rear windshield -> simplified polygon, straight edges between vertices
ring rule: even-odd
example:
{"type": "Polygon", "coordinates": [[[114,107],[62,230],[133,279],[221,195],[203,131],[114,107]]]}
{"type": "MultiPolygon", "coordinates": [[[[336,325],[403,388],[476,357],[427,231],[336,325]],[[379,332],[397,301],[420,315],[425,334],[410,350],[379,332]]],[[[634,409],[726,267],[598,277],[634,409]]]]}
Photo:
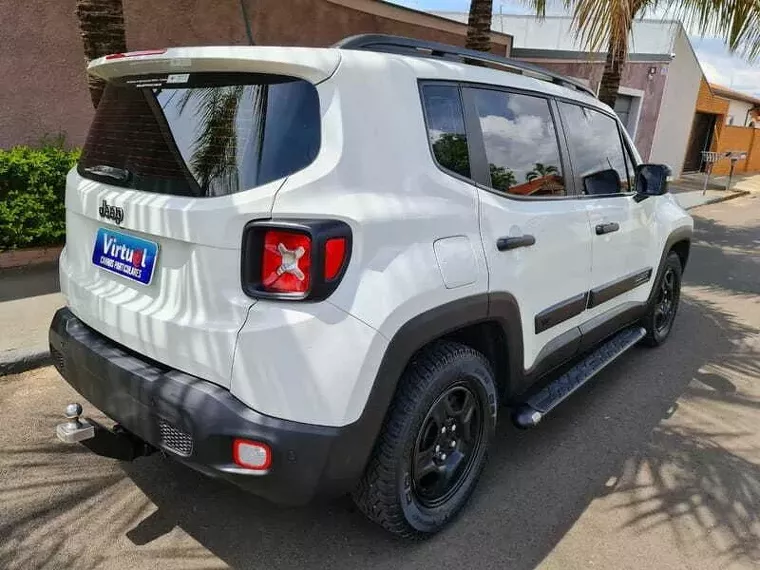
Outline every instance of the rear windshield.
{"type": "Polygon", "coordinates": [[[307,81],[283,76],[252,74],[197,73],[126,77],[108,84],[99,104],[78,165],[78,172],[85,177],[129,188],[163,194],[203,197],[222,196],[246,190],[286,176],[305,167],[315,159],[320,145],[320,116],[318,95],[315,87],[307,81]]]}

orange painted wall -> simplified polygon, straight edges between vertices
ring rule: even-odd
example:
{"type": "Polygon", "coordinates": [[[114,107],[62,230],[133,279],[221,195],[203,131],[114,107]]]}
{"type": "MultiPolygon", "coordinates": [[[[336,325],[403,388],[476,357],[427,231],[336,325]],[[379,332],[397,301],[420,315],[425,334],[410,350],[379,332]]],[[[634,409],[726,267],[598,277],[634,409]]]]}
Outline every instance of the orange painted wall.
{"type": "MultiPolygon", "coordinates": [[[[760,134],[754,128],[725,125],[725,117],[728,111],[729,100],[713,95],[706,81],[702,79],[700,86],[696,107],[696,112],[707,113],[719,115],[716,120],[715,130],[711,150],[718,152],[738,151],[747,153],[747,159],[736,162],[735,173],[760,172],[760,134]]],[[[721,159],[714,166],[712,172],[717,175],[727,175],[730,171],[731,162],[727,159],[721,159]]]]}
{"type": "MultiPolygon", "coordinates": [[[[760,156],[752,156],[753,146],[760,147],[760,144],[753,145],[756,129],[747,127],[729,126],[723,126],[719,135],[713,144],[713,150],[718,152],[739,151],[747,152],[747,159],[743,160],[739,160],[736,164],[735,172],[747,172],[751,170],[748,166],[750,163],[754,165],[760,163],[760,156]]],[[[722,159],[713,167],[713,173],[721,175],[730,173],[730,160],[726,159],[722,159]]],[[[759,154],[760,148],[756,148],[755,155],[759,154]]]]}
{"type": "Polygon", "coordinates": [[[758,133],[758,129],[754,129],[750,150],[746,164],[746,172],[760,172],[760,133],[758,133]]]}
{"type": "Polygon", "coordinates": [[[724,115],[728,113],[729,101],[727,100],[713,95],[704,77],[701,82],[696,105],[696,111],[700,112],[724,115]]]}

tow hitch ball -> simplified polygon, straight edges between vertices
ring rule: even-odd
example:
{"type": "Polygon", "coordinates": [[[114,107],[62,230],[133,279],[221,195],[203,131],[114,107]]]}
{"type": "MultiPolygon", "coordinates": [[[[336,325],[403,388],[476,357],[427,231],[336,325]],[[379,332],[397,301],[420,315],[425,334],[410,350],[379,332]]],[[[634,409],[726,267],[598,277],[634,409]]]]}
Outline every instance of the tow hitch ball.
{"type": "Polygon", "coordinates": [[[75,443],[95,437],[95,426],[89,419],[80,419],[84,408],[78,403],[71,403],[66,406],[65,415],[68,421],[57,425],[56,431],[58,438],[65,443],[75,443]]]}
{"type": "Polygon", "coordinates": [[[78,403],[72,403],[66,406],[65,412],[66,422],[57,425],[56,430],[57,437],[64,443],[80,443],[98,455],[125,461],[132,461],[138,457],[150,455],[158,450],[117,424],[111,430],[91,419],[81,417],[84,408],[78,403]]]}

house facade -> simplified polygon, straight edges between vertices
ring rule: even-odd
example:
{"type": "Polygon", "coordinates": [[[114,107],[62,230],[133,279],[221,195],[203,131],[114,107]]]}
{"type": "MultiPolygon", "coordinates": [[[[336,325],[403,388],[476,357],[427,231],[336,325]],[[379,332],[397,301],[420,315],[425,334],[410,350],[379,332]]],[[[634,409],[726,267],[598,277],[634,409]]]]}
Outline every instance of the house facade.
{"type": "MultiPolygon", "coordinates": [[[[363,33],[383,33],[400,35],[464,46],[467,25],[377,0],[207,0],[130,0],[124,2],[127,48],[131,50],[178,46],[223,45],[243,45],[248,43],[241,1],[245,6],[254,41],[261,45],[328,46],[347,36],[363,33]]],[[[27,0],[23,2],[0,2],[0,47],[0,76],[6,80],[0,92],[0,148],[21,144],[37,144],[43,137],[64,134],[68,145],[78,146],[83,143],[94,112],[87,90],[83,48],[75,15],[76,0],[27,0]]],[[[492,35],[493,53],[510,55],[511,37],[494,31],[492,35]]]]}
{"type": "Polygon", "coordinates": [[[706,167],[702,159],[702,151],[717,152],[721,158],[712,166],[712,173],[719,175],[729,174],[731,166],[730,154],[739,158],[735,163],[735,172],[742,173],[760,172],[760,112],[760,99],[720,86],[709,84],[704,78],[700,83],[684,165],[684,172],[693,172],[704,171],[706,167]]]}
{"type": "MultiPolygon", "coordinates": [[[[628,60],[623,70],[615,110],[631,136],[644,160],[665,163],[671,166],[675,176],[680,175],[691,131],[691,126],[700,83],[703,73],[683,26],[678,21],[638,20],[634,24],[630,38],[628,60]]],[[[597,92],[604,70],[605,53],[585,51],[572,26],[572,17],[548,16],[542,20],[529,16],[504,15],[494,14],[491,28],[514,36],[512,57],[534,63],[582,81],[597,92]]],[[[435,14],[463,22],[467,21],[467,13],[435,12],[435,14]]]]}

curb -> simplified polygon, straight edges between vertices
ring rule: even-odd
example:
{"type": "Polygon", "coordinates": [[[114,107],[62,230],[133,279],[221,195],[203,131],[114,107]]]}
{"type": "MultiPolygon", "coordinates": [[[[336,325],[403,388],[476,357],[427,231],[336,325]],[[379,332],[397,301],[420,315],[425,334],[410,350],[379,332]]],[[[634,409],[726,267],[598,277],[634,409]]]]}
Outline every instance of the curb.
{"type": "Polygon", "coordinates": [[[751,194],[751,192],[746,190],[736,191],[730,195],[726,196],[722,196],[711,198],[703,203],[697,204],[684,209],[689,210],[703,206],[722,202],[745,196],[751,194]]]}
{"type": "Polygon", "coordinates": [[[12,350],[0,355],[0,378],[8,375],[17,374],[52,364],[52,358],[48,349],[43,350],[12,350]]]}
{"type": "Polygon", "coordinates": [[[44,264],[57,263],[64,246],[47,246],[41,247],[0,251],[0,269],[7,269],[26,268],[44,264]]]}

